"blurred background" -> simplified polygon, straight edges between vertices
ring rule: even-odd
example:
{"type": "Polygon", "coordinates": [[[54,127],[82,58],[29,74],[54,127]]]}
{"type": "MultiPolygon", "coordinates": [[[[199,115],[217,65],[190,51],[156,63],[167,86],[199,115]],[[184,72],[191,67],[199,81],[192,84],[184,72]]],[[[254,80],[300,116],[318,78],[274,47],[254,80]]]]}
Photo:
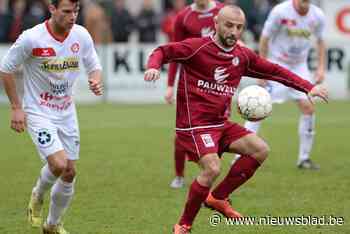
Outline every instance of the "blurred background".
{"type": "MultiPolygon", "coordinates": [[[[157,46],[168,41],[172,33],[172,23],[177,12],[192,1],[186,0],[81,0],[81,11],[77,22],[86,27],[92,36],[101,59],[104,70],[105,94],[101,99],[97,99],[90,94],[87,88],[86,76],[82,75],[76,87],[76,101],[81,102],[98,102],[102,101],[126,103],[162,103],[166,85],[166,66],[164,67],[163,80],[154,84],[146,84],[143,80],[144,67],[148,54],[157,46]]],[[[316,0],[312,2],[324,9],[327,19],[326,33],[327,51],[327,71],[326,84],[330,90],[331,98],[336,99],[348,99],[350,86],[349,63],[349,54],[350,50],[348,43],[350,36],[350,2],[346,0],[316,0]]],[[[47,7],[49,0],[0,0],[0,59],[22,31],[42,22],[50,16],[47,7]]],[[[259,37],[266,18],[271,8],[282,0],[222,0],[226,4],[236,4],[242,7],[247,16],[247,29],[243,36],[244,42],[251,48],[256,50],[259,37]]],[[[316,54],[312,49],[308,59],[310,69],[315,70],[316,54]]],[[[4,95],[2,87],[0,89],[0,102],[4,103],[7,99],[4,95]]],[[[255,81],[248,79],[243,79],[242,86],[255,81]]],[[[18,76],[20,88],[20,76],[18,76]]]]}

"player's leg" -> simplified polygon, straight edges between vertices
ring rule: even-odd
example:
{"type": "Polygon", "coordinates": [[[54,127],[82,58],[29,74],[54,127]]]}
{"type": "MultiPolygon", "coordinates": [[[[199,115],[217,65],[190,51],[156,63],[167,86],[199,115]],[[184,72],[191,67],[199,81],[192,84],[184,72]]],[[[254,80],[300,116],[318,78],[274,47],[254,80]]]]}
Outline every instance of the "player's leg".
{"type": "Polygon", "coordinates": [[[184,185],[184,175],[186,156],[186,151],[179,145],[177,141],[177,137],[175,136],[174,150],[174,154],[175,172],[175,177],[172,181],[170,185],[170,187],[175,188],[182,188],[184,185]]]}
{"type": "MultiPolygon", "coordinates": [[[[269,149],[268,145],[259,137],[255,133],[250,133],[245,135],[229,144],[228,151],[234,153],[238,153],[242,155],[231,167],[228,173],[221,183],[219,183],[215,189],[211,192],[211,196],[215,199],[225,201],[233,191],[242,185],[252,177],[255,172],[259,167],[266,159],[268,155],[269,149]]],[[[222,213],[228,216],[223,209],[222,213]]]]}
{"type": "Polygon", "coordinates": [[[31,196],[29,202],[27,212],[28,222],[34,227],[40,227],[42,224],[42,210],[44,198],[45,193],[50,189],[60,175],[62,170],[66,166],[64,160],[56,157],[52,160],[48,160],[48,156],[54,154],[59,151],[63,150],[63,147],[57,136],[57,130],[53,124],[48,120],[43,118],[39,118],[35,116],[28,115],[27,118],[28,128],[28,132],[30,135],[34,144],[35,144],[40,156],[45,163],[41,170],[38,178],[32,190],[31,196]]]}
{"type": "Polygon", "coordinates": [[[60,177],[56,182],[52,188],[51,193],[51,200],[47,220],[43,227],[43,232],[48,234],[57,232],[60,234],[68,233],[64,229],[62,225],[62,218],[65,212],[69,206],[74,194],[74,185],[76,172],[75,165],[75,161],[71,160],[67,160],[67,164],[60,177]]]}
{"type": "Polygon", "coordinates": [[[207,154],[202,156],[198,162],[201,170],[197,178],[194,180],[189,189],[188,197],[185,206],[183,213],[180,219],[179,223],[174,226],[174,234],[183,234],[189,233],[189,231],[195,218],[201,207],[201,205],[206,199],[209,193],[210,188],[217,177],[219,176],[220,172],[221,161],[217,154],[207,154]]]}
{"type": "MultiPolygon", "coordinates": [[[[254,121],[256,122],[250,121],[245,121],[244,126],[244,127],[252,132],[256,133],[257,134],[260,128],[261,122],[262,121],[254,121]]],[[[239,154],[235,154],[235,158],[232,160],[231,164],[233,164],[238,160],[240,156],[239,154]]]]}
{"type": "Polygon", "coordinates": [[[319,165],[315,164],[314,162],[310,160],[310,155],[312,148],[314,140],[315,130],[315,120],[314,107],[306,98],[302,98],[297,100],[298,106],[301,112],[301,115],[299,121],[299,126],[298,130],[299,134],[299,153],[297,165],[301,169],[311,169],[315,170],[319,169],[319,165]]]}

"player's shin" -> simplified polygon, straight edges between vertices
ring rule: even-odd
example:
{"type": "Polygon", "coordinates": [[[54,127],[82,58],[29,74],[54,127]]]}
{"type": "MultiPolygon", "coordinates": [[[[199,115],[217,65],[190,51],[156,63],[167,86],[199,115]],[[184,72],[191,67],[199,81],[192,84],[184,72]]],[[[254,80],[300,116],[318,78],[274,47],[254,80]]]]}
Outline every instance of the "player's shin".
{"type": "Polygon", "coordinates": [[[310,154],[312,147],[314,139],[315,131],[314,132],[315,124],[315,114],[311,114],[313,115],[301,115],[300,119],[299,120],[299,136],[300,140],[299,151],[299,156],[298,163],[299,163],[305,160],[309,159],[310,154]]]}
{"type": "Polygon", "coordinates": [[[201,205],[205,200],[207,197],[209,193],[210,188],[206,186],[204,186],[198,183],[197,179],[195,179],[190,187],[186,204],[182,215],[179,222],[180,225],[184,225],[191,226],[195,218],[201,207],[201,205]]]}
{"type": "Polygon", "coordinates": [[[221,200],[227,199],[232,192],[246,182],[250,178],[251,178],[257,169],[259,168],[260,164],[254,157],[242,155],[231,167],[231,168],[227,175],[224,179],[211,193],[214,198],[221,200]]]}
{"type": "Polygon", "coordinates": [[[46,164],[41,170],[40,176],[37,181],[35,187],[34,186],[32,193],[40,199],[42,200],[46,191],[48,191],[56,181],[57,179],[57,178],[50,170],[48,164],[46,164]]]}
{"type": "Polygon", "coordinates": [[[62,217],[69,206],[73,196],[74,192],[74,184],[75,180],[71,183],[63,181],[60,177],[56,182],[52,189],[51,194],[51,200],[48,217],[47,220],[47,224],[52,225],[56,225],[60,223],[62,217]]]}

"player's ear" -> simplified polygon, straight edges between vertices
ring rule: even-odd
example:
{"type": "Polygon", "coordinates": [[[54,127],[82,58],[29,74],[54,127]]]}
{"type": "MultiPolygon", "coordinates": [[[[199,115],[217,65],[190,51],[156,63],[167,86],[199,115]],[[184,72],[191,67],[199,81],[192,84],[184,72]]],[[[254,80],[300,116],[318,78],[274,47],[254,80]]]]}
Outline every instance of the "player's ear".
{"type": "Polygon", "coordinates": [[[48,8],[50,13],[53,14],[54,13],[56,9],[55,5],[51,4],[49,4],[48,8]]]}

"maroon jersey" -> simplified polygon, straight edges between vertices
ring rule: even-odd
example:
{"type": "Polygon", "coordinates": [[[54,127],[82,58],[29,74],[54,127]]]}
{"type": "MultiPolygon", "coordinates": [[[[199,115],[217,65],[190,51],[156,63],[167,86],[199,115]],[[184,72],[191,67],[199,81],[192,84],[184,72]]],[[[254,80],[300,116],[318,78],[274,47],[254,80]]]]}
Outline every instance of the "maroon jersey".
{"type": "Polygon", "coordinates": [[[177,107],[176,126],[177,130],[188,130],[200,128],[217,127],[222,126],[227,119],[226,111],[238,86],[242,76],[247,76],[262,79],[277,81],[285,85],[306,93],[313,88],[312,84],[286,69],[276,64],[274,64],[259,56],[256,53],[245,47],[237,44],[232,49],[226,49],[217,44],[211,36],[204,38],[194,38],[179,42],[170,43],[159,47],[153,51],[149,58],[148,64],[148,68],[152,68],[159,69],[162,64],[175,61],[182,64],[182,79],[180,79],[177,92],[177,107]]]}
{"type": "MultiPolygon", "coordinates": [[[[186,39],[193,38],[204,37],[214,35],[215,29],[214,22],[214,18],[218,13],[220,9],[224,6],[223,4],[215,1],[209,2],[209,6],[208,10],[204,11],[199,11],[194,3],[188,6],[182,10],[178,13],[175,20],[174,27],[173,41],[177,42],[182,41],[186,39]]],[[[175,78],[178,67],[176,63],[171,63],[169,67],[168,78],[168,86],[174,86],[175,78]]]]}

